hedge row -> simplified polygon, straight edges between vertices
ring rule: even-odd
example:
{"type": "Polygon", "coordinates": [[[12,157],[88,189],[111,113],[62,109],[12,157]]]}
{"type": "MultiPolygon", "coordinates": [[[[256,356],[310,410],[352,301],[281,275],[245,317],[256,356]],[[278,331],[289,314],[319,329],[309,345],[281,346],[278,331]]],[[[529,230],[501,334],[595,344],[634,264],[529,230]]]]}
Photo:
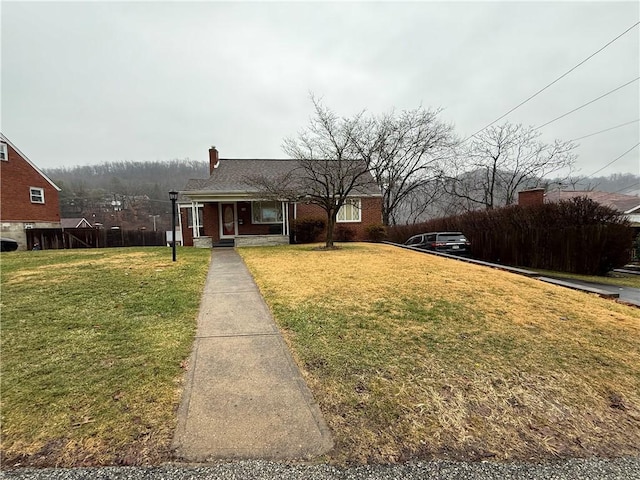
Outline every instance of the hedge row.
{"type": "Polygon", "coordinates": [[[414,234],[437,231],[462,231],[471,242],[472,256],[483,260],[517,266],[594,275],[604,275],[610,270],[624,265],[629,261],[633,240],[633,231],[626,219],[616,211],[584,197],[555,203],[522,207],[514,206],[494,210],[476,211],[459,216],[437,219],[420,224],[393,227],[389,229],[389,240],[401,244],[414,234]]]}

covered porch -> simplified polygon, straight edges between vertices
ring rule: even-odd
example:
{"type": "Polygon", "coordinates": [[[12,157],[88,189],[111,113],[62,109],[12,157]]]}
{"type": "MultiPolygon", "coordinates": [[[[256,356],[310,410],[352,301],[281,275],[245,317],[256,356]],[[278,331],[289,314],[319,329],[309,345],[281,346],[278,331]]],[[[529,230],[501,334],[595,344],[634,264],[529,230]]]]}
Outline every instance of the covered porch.
{"type": "Polygon", "coordinates": [[[184,245],[206,248],[210,248],[218,246],[252,246],[286,244],[290,243],[290,220],[295,214],[295,205],[288,202],[252,199],[244,197],[225,197],[223,198],[184,198],[179,201],[180,221],[180,229],[183,235],[184,245]]]}

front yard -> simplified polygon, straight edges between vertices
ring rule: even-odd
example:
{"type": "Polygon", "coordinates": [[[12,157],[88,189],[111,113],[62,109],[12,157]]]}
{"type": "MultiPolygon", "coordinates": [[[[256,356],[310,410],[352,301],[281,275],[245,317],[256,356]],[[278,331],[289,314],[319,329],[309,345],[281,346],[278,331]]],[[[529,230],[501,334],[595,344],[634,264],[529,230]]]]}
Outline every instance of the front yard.
{"type": "Polygon", "coordinates": [[[420,458],[531,460],[567,457],[640,455],[640,309],[496,270],[386,246],[358,244],[332,252],[317,251],[309,246],[243,249],[242,253],[287,339],[338,443],[331,457],[338,462],[394,462],[420,458]]]}
{"type": "MultiPolygon", "coordinates": [[[[498,271],[383,245],[350,244],[337,251],[319,251],[309,246],[246,248],[240,250],[281,327],[333,433],[337,445],[327,459],[335,463],[388,462],[436,458],[452,459],[537,460],[570,456],[640,456],[640,309],[498,271]]],[[[109,464],[156,464],[169,460],[185,361],[192,345],[198,306],[208,266],[209,250],[181,249],[174,265],[166,248],[20,252],[2,255],[2,334],[1,339],[2,465],[71,466],[109,464]]]]}

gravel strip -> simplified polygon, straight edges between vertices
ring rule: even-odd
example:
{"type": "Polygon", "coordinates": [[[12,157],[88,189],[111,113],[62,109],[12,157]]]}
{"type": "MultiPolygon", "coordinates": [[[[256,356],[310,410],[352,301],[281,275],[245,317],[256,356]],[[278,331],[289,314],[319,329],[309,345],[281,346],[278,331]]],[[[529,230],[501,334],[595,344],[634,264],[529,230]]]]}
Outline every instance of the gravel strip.
{"type": "Polygon", "coordinates": [[[484,462],[472,463],[441,461],[411,463],[389,466],[362,466],[343,469],[325,465],[288,464],[262,461],[245,461],[215,464],[210,466],[186,466],[171,464],[155,467],[119,467],[60,469],[20,469],[0,472],[0,479],[41,480],[78,480],[82,479],[117,480],[296,480],[387,480],[395,479],[436,480],[513,480],[517,479],[546,480],[589,480],[606,479],[625,480],[640,479],[640,458],[620,458],[616,459],[578,459],[549,463],[502,463],[484,462]]]}

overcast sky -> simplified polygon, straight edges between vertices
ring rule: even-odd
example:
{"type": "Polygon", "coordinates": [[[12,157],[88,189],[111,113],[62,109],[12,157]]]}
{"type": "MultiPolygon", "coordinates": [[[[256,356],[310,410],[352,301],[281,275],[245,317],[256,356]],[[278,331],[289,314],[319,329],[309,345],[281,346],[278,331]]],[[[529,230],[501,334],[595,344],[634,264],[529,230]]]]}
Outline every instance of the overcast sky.
{"type": "MultiPolygon", "coordinates": [[[[179,159],[207,160],[209,145],[217,145],[222,158],[283,158],[282,141],[305,127],[312,112],[309,91],[323,98],[325,105],[344,117],[365,109],[374,114],[423,106],[444,108],[442,119],[455,125],[457,134],[463,138],[477,131],[586,58],[639,21],[639,2],[475,2],[349,3],[141,2],[121,3],[109,2],[33,3],[1,1],[2,52],[1,131],[41,168],[127,160],[144,161],[179,159]]],[[[538,126],[640,76],[640,43],[638,26],[546,91],[508,116],[510,122],[538,126]]],[[[570,140],[640,118],[640,81],[636,82],[542,129],[544,140],[570,140]]],[[[640,142],[639,122],[579,141],[579,173],[589,176],[640,142]]],[[[621,172],[640,173],[638,146],[597,175],[621,172]]]]}

